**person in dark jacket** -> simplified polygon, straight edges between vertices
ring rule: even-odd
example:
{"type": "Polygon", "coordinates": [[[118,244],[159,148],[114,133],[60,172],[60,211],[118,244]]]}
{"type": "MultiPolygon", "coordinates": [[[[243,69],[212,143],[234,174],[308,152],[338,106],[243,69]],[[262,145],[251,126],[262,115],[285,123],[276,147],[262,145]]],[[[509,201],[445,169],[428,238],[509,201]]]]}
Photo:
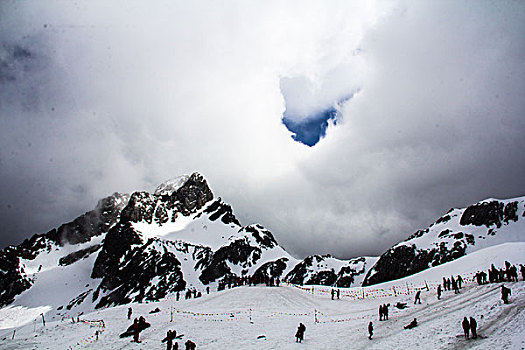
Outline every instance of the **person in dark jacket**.
{"type": "Polygon", "coordinates": [[[421,295],[421,291],[417,291],[415,297],[414,305],[415,304],[417,303],[421,304],[420,295],[421,295]]]}
{"type": "Polygon", "coordinates": [[[300,323],[297,330],[295,337],[296,337],[296,342],[302,342],[302,341],[304,338],[304,333],[306,329],[307,328],[303,325],[305,324],[300,323]]]}
{"type": "Polygon", "coordinates": [[[167,343],[167,350],[172,350],[174,335],[172,331],[170,330],[168,330],[166,337],[161,341],[167,343]]]}
{"type": "Polygon", "coordinates": [[[195,350],[196,348],[196,344],[190,340],[187,340],[185,343],[186,350],[195,350]]]}
{"type": "Polygon", "coordinates": [[[139,340],[140,329],[139,328],[139,321],[136,317],[133,324],[133,341],[137,343],[141,342],[139,340]]]}
{"type": "Polygon", "coordinates": [[[470,323],[469,321],[470,326],[470,330],[472,335],[472,338],[475,339],[477,338],[477,323],[473,317],[470,317],[470,323]]]}
{"type": "Polygon", "coordinates": [[[441,290],[441,285],[438,285],[437,290],[437,296],[438,300],[440,300],[441,294],[442,293],[441,290]]]}
{"type": "Polygon", "coordinates": [[[501,297],[505,304],[509,304],[508,298],[511,294],[511,290],[503,285],[501,287],[501,297]]]}
{"type": "Polygon", "coordinates": [[[371,341],[373,334],[373,329],[374,331],[373,323],[374,322],[370,321],[368,327],[369,337],[368,337],[371,341]]]}
{"type": "Polygon", "coordinates": [[[132,315],[132,308],[130,307],[129,306],[127,316],[128,320],[130,320],[130,318],[132,315]]]}
{"type": "Polygon", "coordinates": [[[405,326],[404,325],[404,329],[411,329],[415,327],[417,327],[418,323],[417,325],[417,320],[418,319],[414,318],[411,323],[405,326]]]}
{"type": "Polygon", "coordinates": [[[462,327],[464,331],[464,335],[466,339],[469,339],[470,325],[468,320],[465,316],[464,319],[462,323],[462,327]]]}

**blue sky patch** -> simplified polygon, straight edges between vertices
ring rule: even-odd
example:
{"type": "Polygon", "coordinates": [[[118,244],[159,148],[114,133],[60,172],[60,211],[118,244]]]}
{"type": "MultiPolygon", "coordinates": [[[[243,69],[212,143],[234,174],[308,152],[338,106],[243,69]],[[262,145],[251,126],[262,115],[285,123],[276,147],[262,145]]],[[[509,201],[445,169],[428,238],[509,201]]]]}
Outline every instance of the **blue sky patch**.
{"type": "Polygon", "coordinates": [[[293,133],[292,138],[296,141],[311,147],[315,145],[326,135],[326,131],[330,121],[335,124],[337,124],[338,111],[333,107],[331,107],[322,111],[306,117],[299,119],[287,114],[287,112],[284,113],[282,120],[287,129],[293,133]]]}

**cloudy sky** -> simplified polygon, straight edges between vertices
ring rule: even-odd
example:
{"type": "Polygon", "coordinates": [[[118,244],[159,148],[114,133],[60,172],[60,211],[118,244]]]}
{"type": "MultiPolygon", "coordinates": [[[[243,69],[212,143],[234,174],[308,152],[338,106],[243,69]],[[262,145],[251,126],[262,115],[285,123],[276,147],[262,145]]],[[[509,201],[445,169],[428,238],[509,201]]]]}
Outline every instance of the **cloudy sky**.
{"type": "Polygon", "coordinates": [[[197,170],[207,178],[215,194],[231,204],[243,224],[259,222],[270,229],[287,250],[299,257],[314,253],[328,253],[342,258],[380,253],[418,229],[426,227],[451,207],[461,207],[489,197],[502,198],[525,196],[525,2],[519,1],[157,1],[0,1],[0,247],[21,242],[26,236],[47,231],[92,209],[99,199],[114,192],[152,191],[160,182],[197,170]]]}

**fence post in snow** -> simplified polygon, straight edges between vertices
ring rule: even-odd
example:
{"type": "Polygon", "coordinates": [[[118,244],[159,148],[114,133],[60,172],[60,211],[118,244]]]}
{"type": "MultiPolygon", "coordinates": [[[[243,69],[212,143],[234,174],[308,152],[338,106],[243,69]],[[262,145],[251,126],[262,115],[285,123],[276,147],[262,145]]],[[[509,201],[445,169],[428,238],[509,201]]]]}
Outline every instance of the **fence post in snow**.
{"type": "Polygon", "coordinates": [[[408,282],[406,282],[407,291],[407,295],[410,294],[409,285],[408,287],[408,282]]]}
{"type": "Polygon", "coordinates": [[[428,292],[429,290],[429,288],[425,279],[425,285],[428,292]]]}
{"type": "Polygon", "coordinates": [[[16,328],[13,332],[12,340],[14,340],[16,331],[16,328]]]}
{"type": "Polygon", "coordinates": [[[45,320],[43,312],[41,315],[42,317],[43,326],[45,327],[45,320]]]}

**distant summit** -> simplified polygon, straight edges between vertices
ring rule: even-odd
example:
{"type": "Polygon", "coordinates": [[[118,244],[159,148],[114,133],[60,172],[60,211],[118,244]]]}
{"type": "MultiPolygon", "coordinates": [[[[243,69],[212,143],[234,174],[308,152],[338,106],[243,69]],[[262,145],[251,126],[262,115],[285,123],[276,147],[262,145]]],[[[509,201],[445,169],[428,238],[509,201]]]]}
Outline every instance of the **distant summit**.
{"type": "Polygon", "coordinates": [[[56,309],[56,317],[65,312],[75,312],[134,302],[155,301],[189,288],[202,291],[249,277],[258,283],[272,280],[291,281],[302,284],[318,283],[348,287],[359,284],[371,263],[367,259],[344,261],[325,256],[308,257],[302,261],[291,256],[278,243],[272,233],[259,224],[243,226],[235,215],[232,207],[214,195],[205,178],[199,172],[174,178],[159,185],[153,193],[142,191],[129,194],[114,194],[100,201],[95,209],[45,234],[35,235],[16,247],[11,246],[0,252],[0,305],[14,304],[28,306],[40,304],[51,305],[56,309]]]}
{"type": "Polygon", "coordinates": [[[518,198],[505,200],[487,199],[463,209],[451,209],[434,223],[424,230],[419,230],[404,241],[394,246],[382,255],[372,269],[368,272],[363,284],[365,286],[401,278],[461,257],[472,252],[488,247],[508,242],[525,242],[525,197],[518,198]]]}

